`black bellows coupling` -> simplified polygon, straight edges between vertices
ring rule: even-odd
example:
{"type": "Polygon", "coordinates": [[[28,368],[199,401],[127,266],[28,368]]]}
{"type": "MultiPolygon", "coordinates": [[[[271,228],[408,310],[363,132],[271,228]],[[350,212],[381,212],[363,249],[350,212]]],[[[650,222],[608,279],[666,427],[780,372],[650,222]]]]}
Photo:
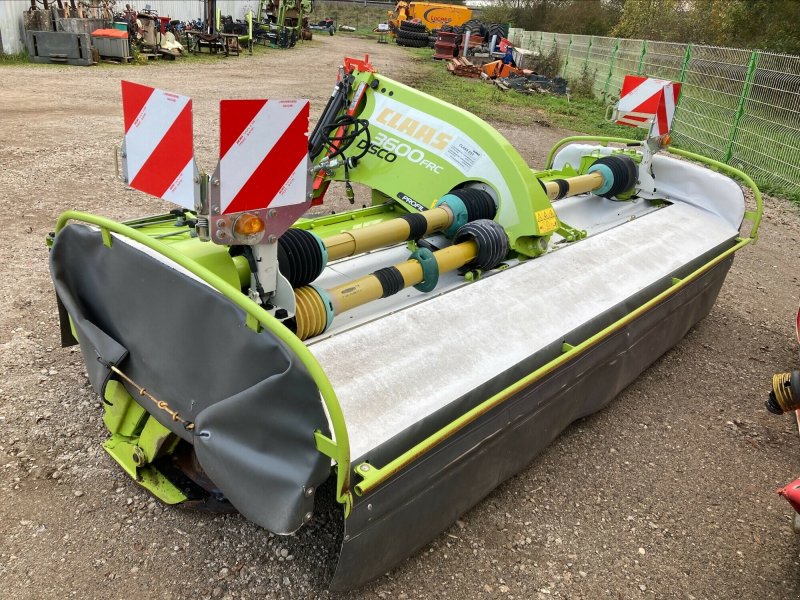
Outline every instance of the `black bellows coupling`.
{"type": "Polygon", "coordinates": [[[418,213],[410,213],[410,214],[399,217],[408,223],[410,232],[406,240],[418,240],[424,236],[427,232],[428,222],[422,214],[418,213]]]}
{"type": "Polygon", "coordinates": [[[556,179],[552,181],[557,184],[559,189],[558,195],[556,196],[555,201],[563,198],[568,194],[569,190],[569,183],[564,179],[556,179]]]}
{"type": "Polygon", "coordinates": [[[638,178],[638,168],[634,160],[627,156],[621,155],[609,155],[598,159],[594,164],[603,165],[607,166],[611,171],[613,175],[613,181],[610,189],[606,192],[600,195],[607,198],[611,198],[623,193],[627,192],[635,186],[638,178]]]}
{"type": "Polygon", "coordinates": [[[463,268],[468,269],[490,270],[498,266],[505,258],[509,251],[509,243],[507,235],[501,225],[489,219],[481,219],[468,223],[460,228],[454,237],[453,242],[457,243],[472,240],[478,245],[477,257],[463,268]]]}
{"type": "Polygon", "coordinates": [[[481,219],[493,219],[496,214],[497,208],[493,199],[490,194],[483,190],[475,188],[461,188],[450,192],[450,194],[460,198],[466,207],[468,216],[468,222],[475,221],[481,219]]]}
{"type": "Polygon", "coordinates": [[[382,289],[382,298],[385,298],[395,294],[404,288],[404,280],[400,271],[394,265],[377,270],[373,274],[380,282],[382,289]]]}
{"type": "Polygon", "coordinates": [[[307,285],[316,279],[325,267],[327,260],[321,240],[314,234],[308,231],[296,228],[290,228],[278,239],[278,261],[280,273],[289,281],[293,288],[297,288],[307,285]]]}

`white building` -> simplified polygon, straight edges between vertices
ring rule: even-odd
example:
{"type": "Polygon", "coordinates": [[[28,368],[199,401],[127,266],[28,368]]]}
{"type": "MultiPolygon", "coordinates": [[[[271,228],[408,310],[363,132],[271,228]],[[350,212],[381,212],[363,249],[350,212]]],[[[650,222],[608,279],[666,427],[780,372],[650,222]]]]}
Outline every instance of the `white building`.
{"type": "MultiPolygon", "coordinates": [[[[30,9],[30,0],[0,0],[0,43],[2,52],[10,54],[22,52],[24,48],[23,13],[30,9]]],[[[121,13],[127,3],[138,9],[145,9],[148,5],[162,16],[166,16],[185,21],[202,18],[204,11],[204,0],[141,0],[137,2],[133,0],[116,0],[116,10],[121,13]]],[[[249,10],[258,11],[258,0],[217,0],[217,6],[224,15],[231,15],[236,19],[242,19],[249,10]]],[[[51,0],[51,4],[55,6],[55,0],[51,0]]]]}

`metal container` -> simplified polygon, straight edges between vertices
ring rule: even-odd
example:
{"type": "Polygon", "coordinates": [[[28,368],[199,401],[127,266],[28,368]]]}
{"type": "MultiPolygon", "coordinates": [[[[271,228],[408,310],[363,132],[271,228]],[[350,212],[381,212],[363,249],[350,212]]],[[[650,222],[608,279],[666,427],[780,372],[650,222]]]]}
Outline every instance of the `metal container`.
{"type": "Polygon", "coordinates": [[[129,45],[127,38],[116,38],[97,36],[92,36],[93,46],[97,49],[101,57],[123,59],[128,59],[131,57],[129,45]]]}
{"type": "Polygon", "coordinates": [[[90,35],[86,34],[46,31],[27,31],[26,36],[27,48],[32,62],[43,63],[59,63],[83,66],[88,66],[92,64],[90,35]]]}

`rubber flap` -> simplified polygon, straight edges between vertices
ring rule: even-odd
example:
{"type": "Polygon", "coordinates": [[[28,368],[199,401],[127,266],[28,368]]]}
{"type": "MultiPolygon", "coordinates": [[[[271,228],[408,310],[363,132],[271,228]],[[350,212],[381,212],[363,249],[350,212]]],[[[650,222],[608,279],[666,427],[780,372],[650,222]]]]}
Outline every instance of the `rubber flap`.
{"type": "Polygon", "coordinates": [[[82,225],[69,225],[56,236],[50,256],[51,270],[57,293],[74,322],[93,385],[100,393],[109,373],[96,358],[97,353],[197,426],[191,433],[148,402],[141,404],[161,423],[194,446],[201,466],[243,516],[276,533],[291,533],[300,527],[313,507],[313,497],[304,490],[320,485],[330,474],[330,460],[316,450],[314,430],[331,433],[316,385],[298,358],[269,331],[257,333],[245,326],[245,313],[229,299],[163,257],[114,235],[111,247],[104,246],[99,231],[82,225]]]}

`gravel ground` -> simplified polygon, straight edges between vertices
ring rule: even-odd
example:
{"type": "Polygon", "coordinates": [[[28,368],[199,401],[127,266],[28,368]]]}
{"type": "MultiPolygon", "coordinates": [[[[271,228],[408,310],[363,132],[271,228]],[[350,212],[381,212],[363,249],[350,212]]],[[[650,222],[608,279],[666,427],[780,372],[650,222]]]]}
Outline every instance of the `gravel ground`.
{"type": "MultiPolygon", "coordinates": [[[[235,515],[217,517],[162,507],[124,476],[98,444],[104,437],[100,404],[89,387],[78,351],[59,348],[56,312],[43,240],[60,212],[71,207],[124,219],[158,211],[165,207],[123,187],[114,177],[111,150],[122,134],[118,79],[123,77],[193,96],[198,159],[209,170],[215,160],[217,100],[236,97],[310,97],[316,119],[332,86],[335,66],[343,55],[368,52],[384,74],[413,83],[408,56],[397,47],[337,36],[287,51],[187,65],[81,68],[19,66],[3,68],[0,97],[0,207],[5,215],[0,253],[0,548],[0,597],[11,599],[120,599],[138,596],[161,599],[331,598],[324,581],[335,556],[337,516],[329,509],[294,537],[276,537],[235,515]]],[[[798,365],[792,322],[800,293],[796,268],[800,257],[800,211],[785,200],[767,198],[760,243],[740,252],[712,314],[601,413],[575,423],[526,470],[500,487],[422,551],[378,581],[344,598],[797,598],[800,594],[800,537],[790,533],[791,511],[773,490],[800,474],[797,430],[791,419],[771,416],[762,408],[772,372],[798,365]]],[[[534,124],[527,127],[499,126],[532,165],[542,165],[548,147],[567,132],[534,124]]]]}

